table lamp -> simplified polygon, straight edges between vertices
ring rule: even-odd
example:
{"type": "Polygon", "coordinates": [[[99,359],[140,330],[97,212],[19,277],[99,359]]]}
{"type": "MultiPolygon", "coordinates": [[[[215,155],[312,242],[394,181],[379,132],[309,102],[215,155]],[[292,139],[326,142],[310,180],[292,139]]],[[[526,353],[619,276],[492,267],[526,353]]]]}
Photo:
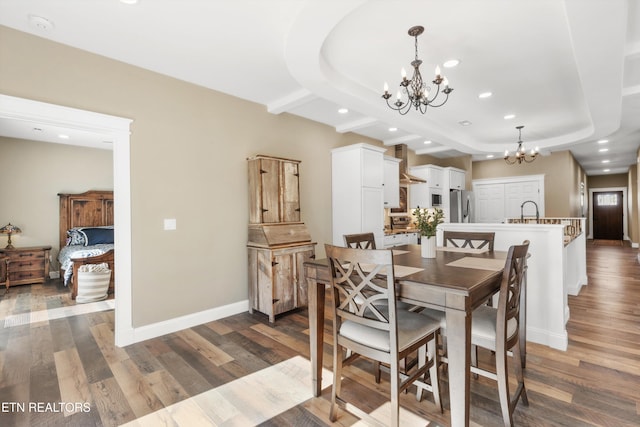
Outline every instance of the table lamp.
{"type": "Polygon", "coordinates": [[[9,223],[1,228],[0,229],[0,233],[3,234],[7,234],[8,236],[7,247],[6,245],[5,249],[13,249],[14,247],[12,244],[11,239],[11,235],[21,233],[21,229],[20,228],[9,223]]]}

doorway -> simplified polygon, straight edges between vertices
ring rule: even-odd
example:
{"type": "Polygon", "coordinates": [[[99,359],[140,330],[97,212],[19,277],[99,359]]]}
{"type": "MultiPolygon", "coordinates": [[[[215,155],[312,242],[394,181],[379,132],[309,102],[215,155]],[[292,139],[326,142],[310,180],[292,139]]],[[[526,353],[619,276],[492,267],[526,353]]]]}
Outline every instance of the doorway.
{"type": "Polygon", "coordinates": [[[622,191],[594,191],[592,196],[593,218],[593,238],[604,240],[623,240],[624,234],[623,226],[624,208],[624,196],[622,191]]]}
{"type": "Polygon", "coordinates": [[[35,124],[41,123],[64,129],[81,130],[107,136],[107,140],[113,140],[114,196],[117,200],[114,210],[115,238],[115,262],[118,267],[118,291],[115,298],[115,343],[119,348],[145,338],[137,337],[132,322],[131,214],[130,163],[130,124],[133,120],[104,114],[0,94],[0,119],[35,124]]]}

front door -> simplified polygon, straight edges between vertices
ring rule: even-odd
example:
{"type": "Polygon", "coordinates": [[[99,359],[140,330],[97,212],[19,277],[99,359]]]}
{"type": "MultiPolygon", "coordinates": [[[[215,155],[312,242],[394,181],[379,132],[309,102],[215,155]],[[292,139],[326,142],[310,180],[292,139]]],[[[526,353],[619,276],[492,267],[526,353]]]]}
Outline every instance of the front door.
{"type": "Polygon", "coordinates": [[[593,192],[593,235],[594,239],[615,240],[623,240],[623,191],[611,191],[609,192],[593,192]]]}

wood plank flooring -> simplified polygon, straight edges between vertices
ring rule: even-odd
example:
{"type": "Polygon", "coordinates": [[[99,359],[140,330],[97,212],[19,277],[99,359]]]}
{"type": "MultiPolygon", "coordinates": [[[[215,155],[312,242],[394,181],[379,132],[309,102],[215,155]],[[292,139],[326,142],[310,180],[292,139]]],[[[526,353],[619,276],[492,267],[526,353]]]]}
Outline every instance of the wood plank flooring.
{"type": "MultiPolygon", "coordinates": [[[[308,382],[308,314],[303,310],[279,317],[272,327],[263,314],[241,314],[122,348],[113,346],[113,309],[93,305],[92,312],[68,299],[67,290],[56,280],[43,285],[20,286],[0,291],[0,426],[104,426],[207,425],[318,426],[333,425],[328,421],[330,378],[320,398],[311,398],[308,382]]],[[[637,250],[624,245],[589,241],[587,251],[589,283],[577,297],[570,297],[569,350],[564,352],[529,343],[525,377],[530,407],[517,406],[515,424],[525,426],[640,426],[640,269],[637,250]]],[[[385,420],[388,382],[374,383],[369,364],[363,361],[345,369],[344,389],[368,411],[379,413],[380,420],[385,420]]],[[[471,414],[472,425],[493,426],[502,424],[496,386],[491,380],[472,379],[471,414]]],[[[405,425],[449,425],[449,413],[439,414],[430,395],[421,403],[409,394],[401,396],[405,425]]],[[[325,368],[331,369],[330,316],[326,320],[325,368]]],[[[341,411],[336,426],[362,425],[358,418],[341,411]]],[[[448,407],[446,374],[442,375],[444,404],[448,407]]],[[[490,352],[481,352],[481,363],[493,363],[490,352]]]]}

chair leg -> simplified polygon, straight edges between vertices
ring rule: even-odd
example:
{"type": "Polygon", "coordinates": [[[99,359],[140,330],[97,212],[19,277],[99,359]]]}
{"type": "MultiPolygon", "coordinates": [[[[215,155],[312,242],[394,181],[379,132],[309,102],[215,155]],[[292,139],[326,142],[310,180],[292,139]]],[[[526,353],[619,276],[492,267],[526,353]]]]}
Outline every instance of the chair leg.
{"type": "MultiPolygon", "coordinates": [[[[519,396],[525,406],[529,406],[528,398],[526,392],[524,381],[523,370],[523,364],[517,363],[522,360],[521,347],[518,342],[514,347],[513,351],[514,355],[514,368],[517,381],[518,385],[518,389],[520,394],[519,396]]],[[[517,403],[518,396],[516,396],[516,399],[513,404],[514,408],[517,403]]]]}
{"type": "MultiPolygon", "coordinates": [[[[426,365],[427,361],[427,349],[423,346],[418,349],[418,369],[419,369],[426,365]]],[[[416,387],[416,399],[418,402],[422,401],[423,395],[423,389],[420,387],[416,387]]]]}
{"type": "Polygon", "coordinates": [[[432,388],[432,392],[436,406],[438,407],[441,413],[443,413],[443,408],[440,391],[439,380],[439,372],[440,358],[438,354],[437,341],[437,336],[432,340],[428,342],[428,352],[432,355],[433,359],[433,363],[429,371],[430,379],[432,388]]]}
{"type": "Polygon", "coordinates": [[[338,408],[337,397],[341,395],[342,362],[343,361],[342,354],[342,348],[337,342],[334,346],[333,375],[333,382],[331,400],[330,414],[329,418],[334,423],[337,419],[338,408]]]}
{"type": "Polygon", "coordinates": [[[399,367],[399,360],[392,360],[390,366],[390,384],[391,388],[390,393],[391,398],[390,405],[390,417],[391,415],[390,424],[391,427],[399,427],[399,386],[400,382],[399,367]]]}
{"type": "Polygon", "coordinates": [[[496,372],[500,403],[505,427],[510,427],[513,425],[509,391],[507,358],[508,358],[506,351],[502,352],[496,351],[496,372]]]}

